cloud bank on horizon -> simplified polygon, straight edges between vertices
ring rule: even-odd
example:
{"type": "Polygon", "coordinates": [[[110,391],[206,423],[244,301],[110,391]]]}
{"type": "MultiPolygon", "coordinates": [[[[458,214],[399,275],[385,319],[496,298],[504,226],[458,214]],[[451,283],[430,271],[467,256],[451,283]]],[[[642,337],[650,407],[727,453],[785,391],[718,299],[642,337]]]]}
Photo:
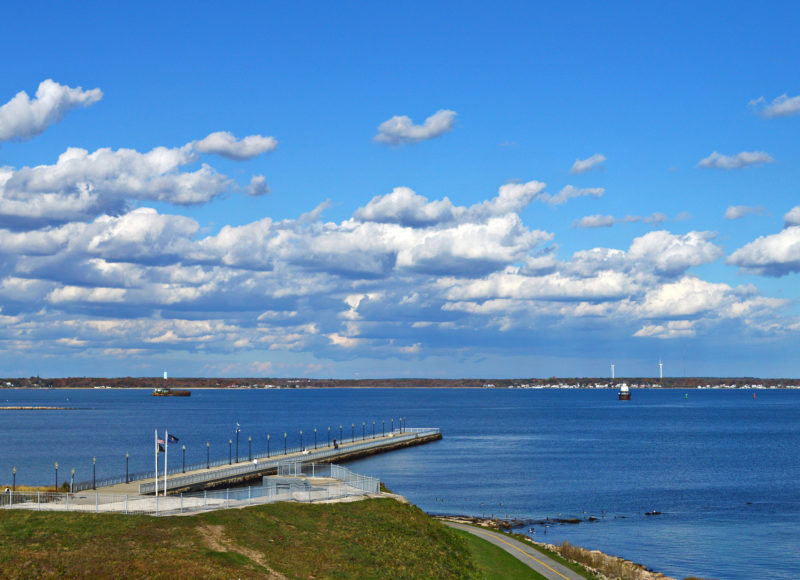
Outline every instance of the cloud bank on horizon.
{"type": "MultiPolygon", "coordinates": [[[[106,357],[121,361],[163,357],[165,353],[228,357],[251,353],[257,359],[226,369],[240,375],[291,368],[304,375],[326,367],[307,359],[293,367],[280,367],[278,355],[303,354],[315,361],[447,359],[457,350],[463,358],[483,353],[528,354],[532,342],[547,353],[569,348],[578,335],[617,341],[671,340],[724,335],[752,339],[798,335],[800,320],[786,312],[791,300],[766,296],[752,284],[734,284],[704,279],[702,268],[720,262],[757,276],[780,277],[800,271],[800,205],[787,211],[783,231],[759,237],[728,254],[714,231],[694,230],[679,234],[657,228],[636,237],[624,248],[596,246],[559,257],[559,236],[543,224],[530,228],[524,215],[534,203],[554,210],[585,198],[601,200],[606,188],[564,185],[553,195],[543,181],[506,182],[479,202],[463,206],[444,195],[431,199],[403,185],[379,194],[341,221],[323,221],[328,204],[299,209],[297,218],[257,217],[240,225],[224,225],[210,234],[198,220],[174,211],[206,204],[231,194],[262,195],[270,191],[264,174],[225,176],[204,155],[244,162],[277,150],[277,139],[256,134],[240,138],[224,130],[176,147],[157,146],[143,153],[131,148],[89,150],[71,146],[48,164],[0,168],[0,295],[3,351],[10,356],[35,352],[44,357],[106,357]]],[[[42,82],[33,101],[22,91],[0,108],[0,135],[7,141],[33,138],[76,108],[98,102],[103,92],[70,87],[48,80],[42,82]]],[[[432,139],[452,129],[455,112],[441,109],[418,126],[407,117],[394,117],[380,124],[376,142],[397,145],[432,139]]],[[[646,217],[593,214],[573,221],[572,228],[587,229],[642,223],[659,228],[669,219],[661,211],[646,217]]],[[[713,153],[697,166],[729,169],[774,162],[766,152],[744,152],[730,156],[713,153]]],[[[574,163],[569,173],[581,176],[607,160],[602,153],[574,163]]],[[[764,208],[740,205],[726,209],[727,220],[761,214],[764,208]]],[[[205,366],[204,373],[222,372],[205,366]]]]}

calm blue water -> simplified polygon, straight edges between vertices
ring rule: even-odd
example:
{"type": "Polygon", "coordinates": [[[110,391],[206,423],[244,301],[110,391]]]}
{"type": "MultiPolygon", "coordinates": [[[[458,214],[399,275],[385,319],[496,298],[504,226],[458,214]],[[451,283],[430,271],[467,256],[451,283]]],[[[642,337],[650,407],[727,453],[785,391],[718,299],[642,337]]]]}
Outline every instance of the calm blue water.
{"type": "MultiPolygon", "coordinates": [[[[307,447],[313,446],[313,428],[321,445],[327,441],[327,427],[338,438],[340,423],[347,439],[353,423],[358,438],[364,421],[367,433],[393,418],[406,417],[408,426],[442,427],[443,441],[350,463],[353,470],[377,477],[428,512],[528,519],[596,516],[597,522],[536,528],[536,539],[557,543],[561,540],[619,555],[675,577],[693,575],[718,578],[800,578],[800,391],[758,391],[754,401],[751,391],[687,391],[634,391],[632,402],[619,402],[612,390],[335,390],[194,391],[191,398],[154,398],[146,391],[83,390],[79,391],[0,391],[0,405],[71,405],[80,411],[0,411],[0,483],[10,483],[12,466],[18,467],[17,483],[49,484],[54,478],[53,461],[59,461],[61,481],[74,466],[77,480],[91,479],[92,455],[97,457],[97,478],[124,474],[126,450],[131,453],[131,471],[152,469],[153,428],[176,433],[187,447],[186,463],[204,463],[209,440],[212,459],[226,458],[237,420],[241,424],[240,455],[247,459],[249,436],[255,453],[266,451],[266,433],[271,433],[271,453],[282,452],[284,431],[290,447],[298,445],[300,428],[307,447]],[[650,510],[662,511],[663,516],[645,517],[650,510]]],[[[170,465],[180,466],[181,454],[170,446],[170,465]]]]}

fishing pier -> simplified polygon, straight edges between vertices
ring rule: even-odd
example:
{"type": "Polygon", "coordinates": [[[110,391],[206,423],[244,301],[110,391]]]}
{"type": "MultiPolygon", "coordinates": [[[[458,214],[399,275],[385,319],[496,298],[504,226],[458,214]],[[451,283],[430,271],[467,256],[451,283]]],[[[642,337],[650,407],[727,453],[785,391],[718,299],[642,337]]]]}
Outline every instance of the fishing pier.
{"type": "MultiPolygon", "coordinates": [[[[166,480],[163,472],[158,475],[158,495],[209,490],[260,482],[262,477],[277,474],[279,464],[290,462],[306,464],[344,462],[386,452],[424,444],[442,439],[439,428],[405,428],[376,436],[362,435],[361,439],[353,437],[349,440],[319,446],[315,449],[301,448],[256,454],[250,455],[246,461],[229,459],[228,463],[213,465],[209,462],[201,466],[194,465],[186,469],[171,469],[167,471],[166,480]]],[[[103,481],[92,487],[101,493],[150,495],[156,493],[156,476],[153,471],[125,481],[120,479],[103,481]]],[[[88,489],[83,483],[80,488],[88,489]]]]}

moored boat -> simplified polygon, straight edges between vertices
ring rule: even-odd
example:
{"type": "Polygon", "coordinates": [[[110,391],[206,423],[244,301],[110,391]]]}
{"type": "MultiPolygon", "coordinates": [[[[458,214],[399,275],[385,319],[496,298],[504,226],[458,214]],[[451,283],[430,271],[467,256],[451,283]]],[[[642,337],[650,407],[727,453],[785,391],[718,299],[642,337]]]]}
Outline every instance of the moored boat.
{"type": "Polygon", "coordinates": [[[626,383],[619,384],[618,399],[621,400],[630,400],[631,398],[630,389],[626,383]]]}
{"type": "Polygon", "coordinates": [[[154,389],[152,396],[181,396],[183,397],[191,395],[191,391],[183,389],[174,389],[163,387],[154,389]]]}

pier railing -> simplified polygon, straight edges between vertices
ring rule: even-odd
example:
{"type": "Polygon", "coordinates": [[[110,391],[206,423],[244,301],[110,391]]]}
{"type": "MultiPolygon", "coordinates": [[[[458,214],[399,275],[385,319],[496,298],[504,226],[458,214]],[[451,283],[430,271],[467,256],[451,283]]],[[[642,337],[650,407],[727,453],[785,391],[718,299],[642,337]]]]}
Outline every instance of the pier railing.
{"type": "MultiPolygon", "coordinates": [[[[222,481],[251,476],[277,468],[279,464],[287,462],[289,453],[285,455],[270,455],[262,454],[253,456],[257,461],[241,463],[222,469],[208,470],[205,465],[195,466],[196,473],[185,474],[180,470],[167,470],[167,489],[184,488],[205,482],[222,481]]],[[[338,448],[329,447],[313,450],[296,448],[292,453],[299,454],[291,458],[292,462],[313,463],[328,459],[334,459],[344,454],[370,449],[378,449],[440,432],[439,428],[408,428],[402,432],[396,431],[386,436],[367,439],[356,443],[341,443],[338,448]]],[[[155,493],[155,481],[149,481],[139,484],[139,492],[141,495],[155,493]]],[[[154,473],[150,471],[150,478],[155,479],[154,473]]],[[[163,482],[160,478],[159,483],[160,492],[163,482]]]]}
{"type": "MultiPolygon", "coordinates": [[[[357,474],[341,466],[317,464],[312,470],[316,475],[309,481],[304,480],[302,484],[283,489],[272,486],[256,486],[210,491],[186,493],[164,497],[160,496],[146,496],[127,494],[105,494],[94,492],[65,493],[47,492],[12,492],[0,493],[0,510],[5,509],[44,511],[65,511],[99,513],[141,514],[159,516],[247,506],[283,501],[309,502],[324,501],[379,492],[379,480],[357,474]],[[313,481],[321,477],[329,478],[328,481],[313,481]]],[[[305,472],[308,466],[303,465],[301,471],[305,472]]]]}
{"type": "MultiPolygon", "coordinates": [[[[155,479],[155,470],[130,472],[127,477],[123,475],[73,483],[73,492],[92,490],[118,484],[133,482],[142,482],[155,479]]],[[[224,458],[178,467],[170,467],[167,471],[167,476],[182,475],[187,472],[193,472],[221,467],[227,465],[233,467],[247,465],[247,461],[240,457],[237,459],[224,458]]],[[[366,443],[389,439],[396,442],[400,438],[411,434],[424,435],[440,432],[439,428],[415,428],[403,427],[384,435],[366,438],[366,443]]],[[[266,459],[270,461],[281,458],[285,459],[290,455],[302,453],[304,449],[299,446],[287,447],[285,453],[281,449],[277,451],[253,453],[251,458],[261,460],[266,459]]],[[[339,449],[351,450],[358,439],[356,436],[350,443],[343,441],[338,441],[339,449]]],[[[326,443],[324,447],[320,446],[317,450],[308,451],[312,453],[327,450],[334,450],[333,444],[326,443]]],[[[163,469],[158,476],[163,478],[163,469]]]]}

